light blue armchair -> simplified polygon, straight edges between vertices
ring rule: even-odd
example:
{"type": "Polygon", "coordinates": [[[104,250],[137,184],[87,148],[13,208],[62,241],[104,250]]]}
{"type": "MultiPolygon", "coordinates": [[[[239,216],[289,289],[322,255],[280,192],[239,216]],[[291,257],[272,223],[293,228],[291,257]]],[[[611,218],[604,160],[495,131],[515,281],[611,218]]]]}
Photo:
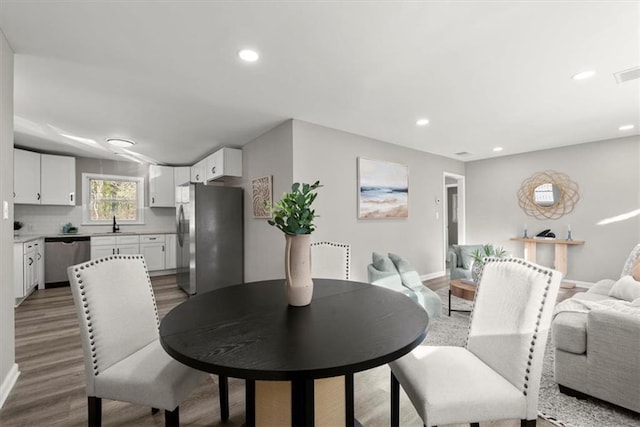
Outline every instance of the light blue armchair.
{"type": "Polygon", "coordinates": [[[482,251],[483,245],[451,245],[448,256],[450,269],[450,280],[463,279],[471,279],[471,269],[474,261],[473,254],[476,250],[482,251]]]}
{"type": "Polygon", "coordinates": [[[369,282],[375,285],[384,287],[404,294],[423,307],[428,314],[430,318],[440,317],[442,313],[442,303],[439,296],[434,292],[423,285],[418,274],[413,267],[409,264],[407,260],[395,254],[389,253],[389,257],[375,252],[372,255],[372,264],[367,265],[368,276],[369,282]]]}

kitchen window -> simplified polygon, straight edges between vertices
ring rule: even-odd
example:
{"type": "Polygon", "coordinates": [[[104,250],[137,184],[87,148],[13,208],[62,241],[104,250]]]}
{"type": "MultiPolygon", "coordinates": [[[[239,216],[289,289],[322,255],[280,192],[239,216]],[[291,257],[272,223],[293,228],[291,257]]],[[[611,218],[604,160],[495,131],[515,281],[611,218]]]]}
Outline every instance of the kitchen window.
{"type": "Polygon", "coordinates": [[[98,174],[82,173],[83,206],[83,225],[101,225],[112,224],[114,215],[118,224],[143,224],[144,192],[144,177],[136,177],[98,174]]]}

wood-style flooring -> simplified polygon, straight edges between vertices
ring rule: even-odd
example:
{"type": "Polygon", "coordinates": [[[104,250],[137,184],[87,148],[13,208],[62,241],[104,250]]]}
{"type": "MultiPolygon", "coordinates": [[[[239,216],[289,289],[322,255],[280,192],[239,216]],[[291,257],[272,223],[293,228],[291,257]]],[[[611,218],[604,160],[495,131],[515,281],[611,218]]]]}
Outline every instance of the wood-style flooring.
{"type": "MultiPolygon", "coordinates": [[[[15,311],[16,345],[16,359],[21,373],[15,386],[0,412],[0,426],[82,426],[87,424],[84,366],[78,324],[69,287],[34,291],[15,311]]],[[[194,426],[212,426],[241,427],[244,422],[244,381],[231,378],[229,386],[230,418],[225,424],[220,421],[217,387],[217,377],[213,376],[200,386],[180,408],[181,425],[194,426]]],[[[389,370],[386,365],[355,375],[355,411],[357,419],[365,426],[389,426],[389,370]]],[[[164,417],[162,411],[152,416],[149,408],[127,403],[103,400],[103,426],[164,426],[164,417]]],[[[161,317],[188,297],[176,286],[175,275],[151,278],[159,311],[161,317]]],[[[401,426],[423,426],[421,421],[406,396],[401,391],[401,426]]],[[[428,287],[436,289],[448,285],[448,277],[427,282],[428,287]]],[[[482,426],[520,426],[518,420],[482,424],[482,426]]],[[[538,426],[551,427],[550,423],[539,419],[538,426]]]]}

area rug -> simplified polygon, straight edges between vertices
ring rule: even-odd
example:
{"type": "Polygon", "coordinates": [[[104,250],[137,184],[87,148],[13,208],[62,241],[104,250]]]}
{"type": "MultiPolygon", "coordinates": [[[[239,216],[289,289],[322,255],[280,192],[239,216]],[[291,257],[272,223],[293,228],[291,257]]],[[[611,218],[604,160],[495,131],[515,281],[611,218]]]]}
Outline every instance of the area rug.
{"type": "MultiPolygon", "coordinates": [[[[581,400],[560,393],[554,380],[553,369],[555,351],[549,340],[546,348],[538,406],[540,416],[557,425],[569,427],[634,426],[640,426],[640,415],[596,399],[581,400]]],[[[452,312],[451,317],[447,316],[448,308],[448,288],[444,288],[437,291],[443,302],[443,317],[430,321],[425,345],[464,345],[468,329],[469,315],[465,313],[452,312]]],[[[452,305],[455,309],[466,301],[452,296],[452,305]]]]}

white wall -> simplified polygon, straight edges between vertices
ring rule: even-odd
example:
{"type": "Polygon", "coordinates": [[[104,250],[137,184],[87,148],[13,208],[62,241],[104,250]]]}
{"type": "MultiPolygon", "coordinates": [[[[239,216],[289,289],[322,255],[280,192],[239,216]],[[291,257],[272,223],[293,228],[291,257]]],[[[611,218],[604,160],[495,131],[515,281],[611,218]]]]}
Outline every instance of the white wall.
{"type": "Polygon", "coordinates": [[[284,278],[284,236],[278,229],[269,225],[265,219],[253,219],[251,181],[256,178],[271,175],[273,180],[273,197],[276,202],[284,192],[289,191],[292,181],[292,121],[289,120],[243,146],[243,179],[226,179],[225,185],[243,186],[244,192],[244,201],[245,277],[245,282],[284,278]]]}
{"type": "Polygon", "coordinates": [[[18,367],[15,363],[15,352],[13,270],[13,178],[13,66],[14,54],[3,33],[0,30],[0,213],[2,209],[1,203],[8,202],[9,206],[8,219],[0,219],[0,408],[14,384],[18,374],[18,367]]]}
{"type": "Polygon", "coordinates": [[[344,132],[300,121],[293,120],[293,180],[305,182],[321,181],[322,186],[314,205],[319,216],[316,221],[317,229],[311,238],[315,241],[324,240],[350,243],[352,251],[352,280],[367,281],[366,267],[371,261],[372,251],[399,253],[408,259],[421,275],[441,275],[444,263],[443,220],[443,202],[436,206],[435,199],[437,195],[443,201],[443,171],[462,174],[465,166],[462,162],[344,132]],[[404,219],[357,219],[357,161],[358,157],[381,160],[405,164],[409,166],[409,217],[404,219]]]}
{"type": "MultiPolygon", "coordinates": [[[[596,225],[601,220],[640,209],[640,136],[596,142],[466,163],[467,209],[467,243],[492,243],[505,246],[514,256],[523,256],[522,243],[509,241],[511,237],[522,236],[524,223],[528,226],[529,236],[549,227],[558,237],[566,238],[567,224],[571,225],[574,240],[586,240],[584,245],[570,247],[568,251],[568,268],[567,279],[580,281],[593,282],[603,278],[618,278],[629,251],[640,241],[640,216],[607,225],[596,225]],[[553,170],[565,173],[579,185],[580,199],[573,212],[557,220],[538,220],[526,215],[518,204],[517,193],[522,182],[533,174],[545,170],[553,170]]],[[[538,262],[549,266],[553,264],[552,245],[538,245],[538,262]]]]}

